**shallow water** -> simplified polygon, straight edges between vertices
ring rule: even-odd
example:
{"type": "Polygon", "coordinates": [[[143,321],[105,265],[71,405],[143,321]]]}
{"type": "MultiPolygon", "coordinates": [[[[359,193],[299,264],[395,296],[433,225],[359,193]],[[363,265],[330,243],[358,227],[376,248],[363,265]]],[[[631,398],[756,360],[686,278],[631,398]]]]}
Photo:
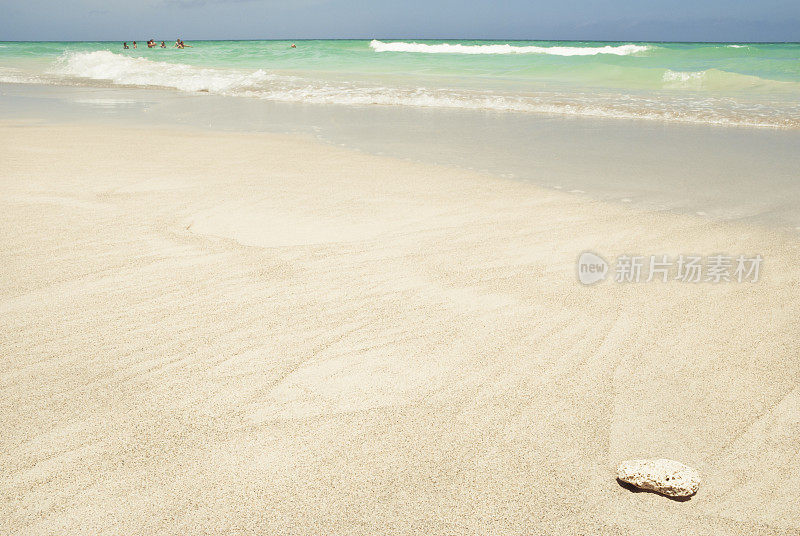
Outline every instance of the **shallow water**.
{"type": "Polygon", "coordinates": [[[186,126],[217,130],[297,133],[367,152],[479,170],[601,200],[623,203],[646,209],[698,213],[712,219],[746,221],[800,231],[800,131],[667,123],[638,120],[605,119],[447,109],[302,104],[191,94],[155,89],[68,87],[14,84],[0,84],[0,117],[65,121],[85,121],[144,126],[186,126]]]}
{"type": "Polygon", "coordinates": [[[431,41],[326,40],[297,42],[294,50],[287,41],[194,41],[188,49],[149,49],[140,41],[138,49],[123,50],[121,43],[96,42],[76,43],[56,42],[0,43],[0,81],[98,86],[114,85],[172,89],[284,102],[464,109],[593,117],[635,118],[674,122],[800,128],[800,44],[573,42],[531,41],[431,41]]]}

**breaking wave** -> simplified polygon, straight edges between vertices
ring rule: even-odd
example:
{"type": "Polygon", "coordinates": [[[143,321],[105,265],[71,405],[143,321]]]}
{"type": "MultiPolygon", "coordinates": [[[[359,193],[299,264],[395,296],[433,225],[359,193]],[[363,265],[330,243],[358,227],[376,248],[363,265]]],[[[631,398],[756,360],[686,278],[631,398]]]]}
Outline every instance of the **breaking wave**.
{"type": "Polygon", "coordinates": [[[108,51],[95,51],[80,53],[67,53],[60,57],[51,71],[52,73],[96,80],[107,80],[119,85],[127,85],[149,87],[167,87],[187,91],[202,91],[222,94],[254,88],[274,79],[283,78],[261,70],[249,71],[202,68],[184,64],[161,62],[141,58],[125,56],[108,51]]]}
{"type": "Polygon", "coordinates": [[[371,40],[370,47],[377,52],[397,52],[459,54],[544,54],[562,56],[589,56],[601,54],[624,55],[629,55],[650,50],[648,46],[632,44],[613,46],[608,45],[600,47],[564,47],[516,46],[508,44],[474,45],[448,44],[430,44],[411,42],[384,42],[377,40],[371,40]]]}

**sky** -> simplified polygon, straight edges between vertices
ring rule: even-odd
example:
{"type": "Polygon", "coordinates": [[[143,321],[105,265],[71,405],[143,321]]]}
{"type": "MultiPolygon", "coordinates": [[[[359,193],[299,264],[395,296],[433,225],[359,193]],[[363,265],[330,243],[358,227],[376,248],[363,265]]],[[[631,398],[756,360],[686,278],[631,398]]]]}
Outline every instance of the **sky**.
{"type": "Polygon", "coordinates": [[[0,40],[136,40],[181,38],[185,40],[218,39],[386,38],[519,39],[697,41],[800,41],[800,0],[559,0],[537,1],[511,0],[481,1],[455,0],[396,0],[392,2],[352,0],[0,0],[0,40]]]}

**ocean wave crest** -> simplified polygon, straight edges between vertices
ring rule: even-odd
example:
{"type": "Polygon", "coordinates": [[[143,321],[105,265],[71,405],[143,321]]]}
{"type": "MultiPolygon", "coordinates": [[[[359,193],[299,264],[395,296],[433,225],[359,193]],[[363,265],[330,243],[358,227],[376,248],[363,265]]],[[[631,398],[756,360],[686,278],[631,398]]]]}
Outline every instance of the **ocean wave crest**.
{"type": "Polygon", "coordinates": [[[377,40],[371,40],[370,47],[377,52],[399,52],[459,54],[544,54],[563,56],[588,56],[601,54],[624,55],[629,55],[649,50],[649,46],[630,44],[615,46],[608,45],[600,47],[563,47],[517,46],[508,44],[474,45],[449,44],[445,43],[439,44],[430,44],[411,42],[384,42],[377,40]]]}

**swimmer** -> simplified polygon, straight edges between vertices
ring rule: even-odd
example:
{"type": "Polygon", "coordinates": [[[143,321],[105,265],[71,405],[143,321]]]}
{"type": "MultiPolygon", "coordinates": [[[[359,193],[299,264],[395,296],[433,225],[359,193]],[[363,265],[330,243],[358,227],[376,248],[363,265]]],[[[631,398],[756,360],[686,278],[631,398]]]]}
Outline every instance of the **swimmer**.
{"type": "Polygon", "coordinates": [[[133,49],[136,49],[137,47],[137,42],[135,41],[133,41],[132,46],[133,44],[133,49]]]}
{"type": "Polygon", "coordinates": [[[292,43],[290,48],[296,48],[296,45],[293,43],[292,43]]]}
{"type": "Polygon", "coordinates": [[[161,48],[166,48],[165,42],[163,41],[162,40],[160,47],[161,48]]]}
{"type": "Polygon", "coordinates": [[[129,49],[129,47],[127,43],[128,42],[124,42],[123,44],[123,48],[125,49],[129,49]]]}

